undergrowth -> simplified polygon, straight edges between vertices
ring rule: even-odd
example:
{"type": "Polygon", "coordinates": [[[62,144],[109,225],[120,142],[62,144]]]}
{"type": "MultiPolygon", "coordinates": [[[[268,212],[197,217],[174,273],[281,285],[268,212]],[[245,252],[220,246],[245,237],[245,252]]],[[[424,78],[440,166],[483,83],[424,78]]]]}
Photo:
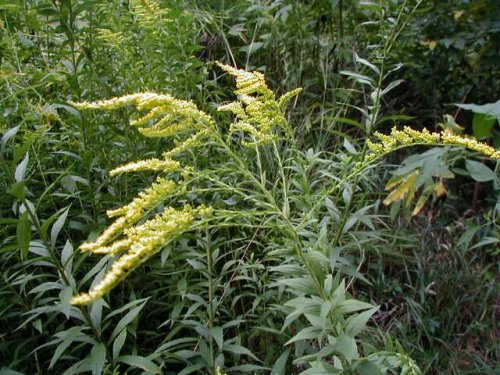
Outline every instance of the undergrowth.
{"type": "MultiPolygon", "coordinates": [[[[461,133],[464,129],[449,119],[442,132],[404,128],[405,112],[394,113],[394,98],[404,87],[404,65],[398,61],[425,10],[420,1],[372,2],[219,1],[209,2],[156,1],[106,2],[41,0],[32,2],[0,2],[0,126],[0,184],[4,198],[0,203],[0,353],[1,373],[257,373],[287,374],[358,373],[494,374],[498,357],[496,325],[498,318],[498,150],[461,133]],[[236,82],[235,95],[227,88],[236,82]],[[401,35],[406,44],[398,50],[401,35]]],[[[496,123],[479,112],[489,131],[475,132],[492,145],[496,123]]]]}

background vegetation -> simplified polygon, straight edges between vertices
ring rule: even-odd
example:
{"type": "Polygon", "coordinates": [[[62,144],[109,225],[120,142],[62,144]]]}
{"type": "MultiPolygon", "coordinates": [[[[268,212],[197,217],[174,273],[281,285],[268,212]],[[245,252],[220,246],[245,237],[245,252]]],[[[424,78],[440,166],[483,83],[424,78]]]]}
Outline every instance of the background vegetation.
{"type": "MultiPolygon", "coordinates": [[[[449,129],[471,135],[499,148],[500,16],[495,0],[425,1],[386,0],[373,2],[332,0],[140,1],[37,0],[33,1],[0,0],[0,184],[3,198],[0,202],[0,373],[215,373],[219,365],[226,373],[301,373],[322,359],[323,334],[317,332],[286,344],[313,321],[305,315],[291,322],[284,319],[301,306],[286,304],[297,291],[285,281],[300,276],[302,262],[289,252],[298,244],[330,255],[332,284],[350,298],[380,306],[356,338],[362,359],[376,352],[379,360],[388,352],[402,355],[381,367],[409,366],[411,357],[425,374],[494,374],[498,369],[498,343],[499,163],[456,148],[413,148],[386,158],[351,181],[345,180],[374,130],[386,133],[391,126],[410,124],[417,129],[449,129]],[[275,150],[241,150],[237,160],[203,148],[182,157],[198,168],[216,168],[222,180],[198,187],[212,190],[187,197],[191,202],[203,200],[223,209],[259,207],[273,213],[273,222],[250,216],[228,217],[228,224],[186,234],[138,269],[109,296],[82,309],[70,305],[70,297],[102,277],[111,260],[78,252],[78,245],[97,236],[108,223],[104,212],[127,203],[155,178],[148,174],[109,178],[108,171],[125,162],[158,156],[173,144],[169,140],[145,138],[127,124],[135,111],[126,108],[111,112],[77,111],[69,102],[98,100],[136,92],[155,91],[191,100],[216,119],[225,132],[231,116],[215,111],[216,105],[233,100],[232,83],[215,64],[216,60],[248,70],[264,71],[270,87],[279,95],[300,86],[304,92],[291,101],[286,115],[296,134],[296,143],[278,142],[275,150]],[[284,203],[282,174],[287,178],[291,204],[292,227],[310,211],[314,214],[301,233],[290,233],[270,202],[284,203]],[[400,200],[383,189],[391,178],[408,199],[400,200]],[[241,169],[261,183],[262,191],[242,180],[241,169]],[[234,195],[216,188],[222,183],[235,187],[234,195]],[[332,186],[336,188],[327,199],[319,200],[332,186]]],[[[377,374],[372,366],[362,361],[351,373],[377,374]]]]}

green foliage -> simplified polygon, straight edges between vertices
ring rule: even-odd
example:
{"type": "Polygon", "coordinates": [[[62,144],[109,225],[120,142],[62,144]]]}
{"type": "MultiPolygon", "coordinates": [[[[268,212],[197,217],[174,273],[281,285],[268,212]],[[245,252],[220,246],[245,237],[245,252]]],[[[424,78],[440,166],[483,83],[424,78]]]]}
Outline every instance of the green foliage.
{"type": "Polygon", "coordinates": [[[462,151],[451,143],[482,151],[465,133],[491,144],[498,130],[489,113],[494,101],[497,26],[491,1],[457,2],[383,1],[377,2],[317,1],[207,1],[147,0],[95,2],[84,0],[62,1],[20,1],[0,0],[0,192],[0,328],[0,373],[153,373],[180,374],[418,373],[417,363],[424,373],[493,373],[499,357],[494,336],[498,245],[498,162],[462,151]],[[413,133],[414,154],[393,171],[393,194],[385,195],[387,154],[406,146],[403,126],[392,131],[402,139],[393,142],[387,128],[412,119],[442,118],[447,103],[461,103],[458,115],[447,117],[444,126],[453,132],[442,133],[433,143],[448,139],[451,144],[420,153],[426,132],[413,133]],[[117,244],[116,253],[97,256],[79,250],[96,250],[130,238],[136,228],[158,240],[151,252],[127,269],[87,305],[71,305],[78,292],[98,289],[131,248],[117,244]],[[195,212],[203,205],[212,207],[210,215],[193,215],[181,230],[163,236],[154,218],[195,212]],[[232,81],[210,62],[216,60],[255,71],[252,75],[226,67],[229,73],[253,79],[246,88],[237,78],[237,98],[225,87],[232,81]],[[71,104],[123,96],[131,100],[107,111],[82,110],[71,104]],[[379,202],[403,198],[408,205],[422,206],[426,196],[426,204],[409,222],[397,214],[398,201],[388,210],[379,202]],[[125,216],[129,231],[95,247],[106,228],[125,216]],[[149,106],[138,100],[145,91],[160,93],[161,105],[149,106]],[[194,109],[211,124],[205,129],[192,113],[194,109]],[[302,94],[275,95],[303,86],[302,94]],[[273,90],[266,88],[259,72],[265,73],[273,90]],[[437,198],[446,188],[447,200],[437,198]]]}
{"type": "Polygon", "coordinates": [[[490,103],[498,100],[498,93],[495,89],[500,83],[498,64],[500,29],[498,3],[493,0],[466,1],[468,0],[452,1],[425,1],[407,29],[403,31],[400,42],[394,51],[393,58],[398,62],[406,63],[402,76],[406,82],[402,90],[395,92],[398,98],[395,110],[404,108],[409,115],[418,115],[419,121],[423,123],[438,121],[448,110],[451,103],[490,103]],[[414,103],[418,103],[418,113],[414,111],[414,103]]]}

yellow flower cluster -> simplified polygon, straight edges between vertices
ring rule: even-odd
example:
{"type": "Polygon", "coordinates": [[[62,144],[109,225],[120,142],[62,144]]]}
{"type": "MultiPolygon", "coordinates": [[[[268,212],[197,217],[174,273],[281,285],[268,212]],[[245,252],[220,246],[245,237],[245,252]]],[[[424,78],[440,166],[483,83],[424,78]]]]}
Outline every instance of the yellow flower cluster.
{"type": "Polygon", "coordinates": [[[472,138],[455,134],[450,131],[444,131],[440,133],[434,132],[430,132],[424,128],[421,132],[405,126],[402,130],[398,130],[394,127],[391,131],[391,135],[385,135],[377,132],[374,134],[380,142],[367,141],[367,145],[371,152],[367,156],[366,161],[369,161],[405,146],[409,146],[418,144],[442,146],[443,145],[451,145],[464,147],[481,153],[486,156],[496,159],[500,159],[500,152],[491,147],[472,138]]]}
{"type": "Polygon", "coordinates": [[[191,136],[187,137],[184,141],[177,143],[176,147],[163,155],[164,160],[152,159],[135,162],[119,167],[111,171],[111,175],[116,175],[121,173],[147,170],[168,172],[180,169],[179,164],[169,158],[187,150],[202,146],[205,139],[210,137],[215,128],[215,123],[211,116],[202,111],[192,102],[177,99],[167,94],[159,94],[146,92],[128,95],[107,100],[93,102],[71,103],[75,107],[81,109],[99,109],[110,110],[129,105],[134,105],[139,111],[148,111],[144,115],[131,121],[131,125],[137,127],[142,134],[149,137],[167,137],[195,131],[191,136]]]}
{"type": "Polygon", "coordinates": [[[500,159],[500,151],[496,150],[492,147],[488,145],[478,141],[474,138],[465,136],[459,136],[449,131],[444,131],[441,136],[441,141],[445,144],[460,146],[476,151],[492,158],[493,159],[500,159]]]}
{"type": "Polygon", "coordinates": [[[183,141],[178,143],[174,148],[168,151],[163,153],[163,158],[167,159],[185,151],[190,149],[194,149],[200,146],[206,145],[203,143],[205,139],[210,137],[212,130],[210,129],[202,129],[188,138],[183,141]]]}
{"type": "Polygon", "coordinates": [[[156,182],[154,183],[144,191],[139,193],[139,195],[129,204],[118,209],[107,211],[108,218],[109,217],[125,216],[127,223],[133,223],[140,219],[146,210],[148,210],[158,205],[171,195],[175,191],[179,188],[177,183],[160,177],[158,177],[156,182]]]}
{"type": "MultiPolygon", "coordinates": [[[[94,242],[81,245],[80,249],[98,254],[109,254],[114,255],[125,251],[113,264],[103,280],[86,293],[73,297],[72,304],[87,304],[101,297],[120,282],[129,272],[158,251],[177,234],[190,229],[197,216],[203,217],[211,213],[211,209],[202,205],[196,208],[186,205],[181,211],[169,206],[160,214],[141,224],[137,224],[150,210],[164,202],[174,193],[183,192],[186,186],[159,176],[155,183],[142,192],[126,206],[107,212],[108,216],[117,218],[94,242]]],[[[141,93],[90,103],[71,103],[78,109],[103,109],[110,110],[131,104],[146,114],[130,122],[143,134],[150,137],[162,137],[181,134],[196,129],[194,133],[179,143],[171,150],[164,153],[161,159],[156,158],[137,161],[119,167],[109,172],[113,176],[123,173],[147,170],[165,173],[180,171],[182,175],[190,170],[189,166],[182,169],[179,162],[170,158],[184,151],[197,147],[215,131],[215,122],[210,116],[199,110],[194,103],[176,99],[168,94],[141,93]]]]}
{"type": "Polygon", "coordinates": [[[180,162],[166,158],[164,160],[158,159],[148,159],[130,163],[121,166],[114,169],[109,172],[111,176],[115,176],[124,173],[143,171],[147,170],[152,171],[160,171],[165,173],[179,170],[181,167],[180,162]]]}
{"type": "Polygon", "coordinates": [[[168,10],[164,8],[159,6],[157,2],[153,0],[132,0],[132,9],[137,18],[139,25],[145,28],[150,28],[154,27],[161,21],[170,21],[165,18],[168,10]]]}
{"type": "Polygon", "coordinates": [[[214,127],[214,120],[208,115],[198,109],[194,103],[187,101],[177,99],[167,94],[159,94],[146,92],[128,95],[107,100],[93,102],[71,103],[75,107],[81,109],[98,109],[111,110],[128,105],[132,105],[136,106],[138,110],[148,110],[147,114],[131,122],[131,125],[137,126],[139,131],[146,136],[151,137],[164,137],[180,133],[191,128],[202,129],[214,127]]]}
{"type": "Polygon", "coordinates": [[[272,90],[267,87],[263,74],[256,72],[249,72],[218,63],[221,68],[236,79],[236,93],[238,101],[223,105],[218,108],[219,111],[227,111],[231,112],[236,116],[236,120],[230,127],[230,132],[242,131],[251,135],[254,141],[250,142],[242,141],[246,145],[258,145],[265,144],[277,139],[277,135],[274,132],[276,128],[282,128],[288,137],[292,137],[293,132],[286,119],[283,113],[283,108],[288,101],[299,93],[300,89],[294,90],[285,94],[277,101],[272,90]]]}
{"type": "MultiPolygon", "coordinates": [[[[186,204],[182,210],[178,210],[171,207],[167,208],[161,215],[158,215],[138,226],[129,228],[125,232],[125,238],[117,241],[109,247],[121,250],[128,249],[128,252],[123,255],[113,263],[109,271],[105,274],[104,278],[87,293],[83,293],[74,297],[71,302],[73,305],[83,305],[88,304],[103,296],[122,281],[129,272],[148,259],[157,252],[175,235],[189,229],[197,215],[206,216],[210,214],[211,210],[204,206],[193,208],[186,204]]],[[[97,248],[95,252],[99,252],[97,248]]]]}
{"type": "Polygon", "coordinates": [[[109,253],[115,253],[122,249],[106,245],[123,231],[138,221],[144,214],[147,210],[151,209],[160,204],[178,188],[175,182],[159,177],[156,182],[144,191],[139,194],[132,202],[125,206],[117,209],[108,211],[107,214],[110,217],[120,217],[112,224],[92,243],[85,243],[80,246],[81,251],[89,251],[102,254],[109,253]]]}

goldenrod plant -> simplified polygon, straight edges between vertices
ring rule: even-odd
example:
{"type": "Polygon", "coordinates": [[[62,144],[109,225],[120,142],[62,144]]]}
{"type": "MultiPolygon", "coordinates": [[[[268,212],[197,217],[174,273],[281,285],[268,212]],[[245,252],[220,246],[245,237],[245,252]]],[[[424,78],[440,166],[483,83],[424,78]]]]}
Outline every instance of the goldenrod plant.
{"type": "MultiPolygon", "coordinates": [[[[488,80],[494,69],[479,69],[459,59],[454,63],[474,69],[474,85],[441,85],[471,80],[440,57],[450,49],[458,59],[461,48],[448,48],[446,39],[432,37],[435,28],[412,32],[435,11],[465,30],[494,0],[435,2],[437,6],[417,9],[422,0],[340,1],[187,1],[183,0],[37,1],[2,0],[0,6],[0,232],[0,373],[111,374],[137,373],[160,374],[371,374],[424,373],[493,373],[499,357],[494,335],[497,279],[493,266],[499,249],[498,195],[500,162],[493,160],[496,154],[461,134],[471,134],[496,148],[498,131],[488,112],[498,97],[476,87],[496,87],[488,80]],[[492,103],[487,106],[460,104],[461,110],[446,117],[444,128],[458,133],[432,133],[443,113],[434,111],[446,103],[492,103]],[[433,102],[405,99],[420,87],[433,102]],[[414,215],[412,221],[397,213],[404,204],[414,215]],[[471,118],[462,108],[481,112],[482,116],[471,118]],[[422,36],[437,43],[431,52],[422,36]],[[433,71],[444,72],[438,85],[433,71]],[[235,80],[236,94],[226,88],[235,80]],[[228,62],[220,70],[213,61],[228,62]],[[443,139],[460,136],[447,145],[443,139]],[[451,100],[438,99],[444,91],[451,100]],[[87,104],[77,108],[68,101],[87,104]]],[[[482,42],[480,54],[491,53],[482,42]]]]}
{"type": "MultiPolygon", "coordinates": [[[[419,374],[418,366],[400,351],[391,354],[387,352],[360,351],[355,341],[378,308],[349,296],[345,275],[355,275],[349,267],[337,265],[343,259],[339,248],[327,245],[340,233],[334,230],[332,239],[328,229],[331,225],[317,207],[332,201],[329,197],[364,170],[371,163],[395,150],[416,145],[466,147],[493,159],[500,158],[499,152],[477,141],[445,132],[432,134],[426,130],[418,131],[406,127],[402,130],[393,129],[389,135],[374,133],[379,142],[366,141],[369,152],[360,154],[353,170],[340,181],[324,181],[322,201],[308,202],[305,209],[300,200],[309,194],[293,186],[296,173],[301,174],[299,164],[311,157],[293,146],[295,142],[293,129],[286,119],[284,109],[285,103],[300,92],[295,90],[277,99],[260,72],[249,72],[218,63],[219,67],[235,79],[237,101],[219,106],[219,111],[231,111],[235,118],[227,130],[217,124],[211,116],[198,109],[192,102],[176,99],[167,94],[141,93],[90,103],[71,103],[79,110],[112,110],[125,106],[134,106],[141,114],[130,122],[146,137],[174,137],[176,141],[172,148],[164,152],[161,158],[136,161],[111,171],[112,175],[149,170],[160,174],[156,181],[126,206],[108,211],[108,216],[116,219],[96,240],[81,245],[81,251],[117,256],[106,273],[88,292],[75,296],[71,302],[76,305],[91,304],[104,296],[133,270],[189,231],[202,232],[210,228],[247,225],[258,227],[257,220],[267,225],[267,231],[282,233],[283,238],[273,236],[275,243],[263,244],[275,265],[269,269],[276,279],[276,287],[283,289],[290,298],[278,310],[286,313],[281,332],[286,332],[294,324],[299,324],[285,345],[296,345],[295,351],[302,352],[294,363],[308,364],[303,374],[322,373],[346,373],[372,365],[384,372],[388,367],[401,367],[404,374],[419,374]],[[220,165],[207,165],[205,170],[186,164],[186,154],[196,155],[200,153],[222,153],[223,157],[214,158],[220,165]],[[204,191],[236,195],[240,204],[228,203],[228,207],[215,206],[199,193],[204,184],[204,191]],[[179,203],[191,194],[198,195],[198,204],[179,203]],[[256,157],[256,166],[249,165],[245,155],[252,151],[256,157]],[[278,143],[289,146],[285,160],[278,150],[278,143]],[[251,197],[251,190],[261,194],[262,201],[256,204],[251,197]],[[303,352],[304,347],[312,339],[316,350],[303,352]],[[267,161],[269,173],[263,169],[264,155],[270,156],[267,161]],[[235,176],[241,182],[226,178],[225,173],[235,176]]],[[[217,300],[214,290],[213,258],[209,251],[205,260],[208,274],[207,331],[202,335],[210,352],[208,364],[217,374],[224,363],[222,353],[236,348],[222,345],[222,329],[217,324],[217,300]]],[[[402,198],[393,192],[385,201],[389,203],[402,198]]],[[[238,345],[238,351],[256,359],[246,348],[238,345]]]]}

